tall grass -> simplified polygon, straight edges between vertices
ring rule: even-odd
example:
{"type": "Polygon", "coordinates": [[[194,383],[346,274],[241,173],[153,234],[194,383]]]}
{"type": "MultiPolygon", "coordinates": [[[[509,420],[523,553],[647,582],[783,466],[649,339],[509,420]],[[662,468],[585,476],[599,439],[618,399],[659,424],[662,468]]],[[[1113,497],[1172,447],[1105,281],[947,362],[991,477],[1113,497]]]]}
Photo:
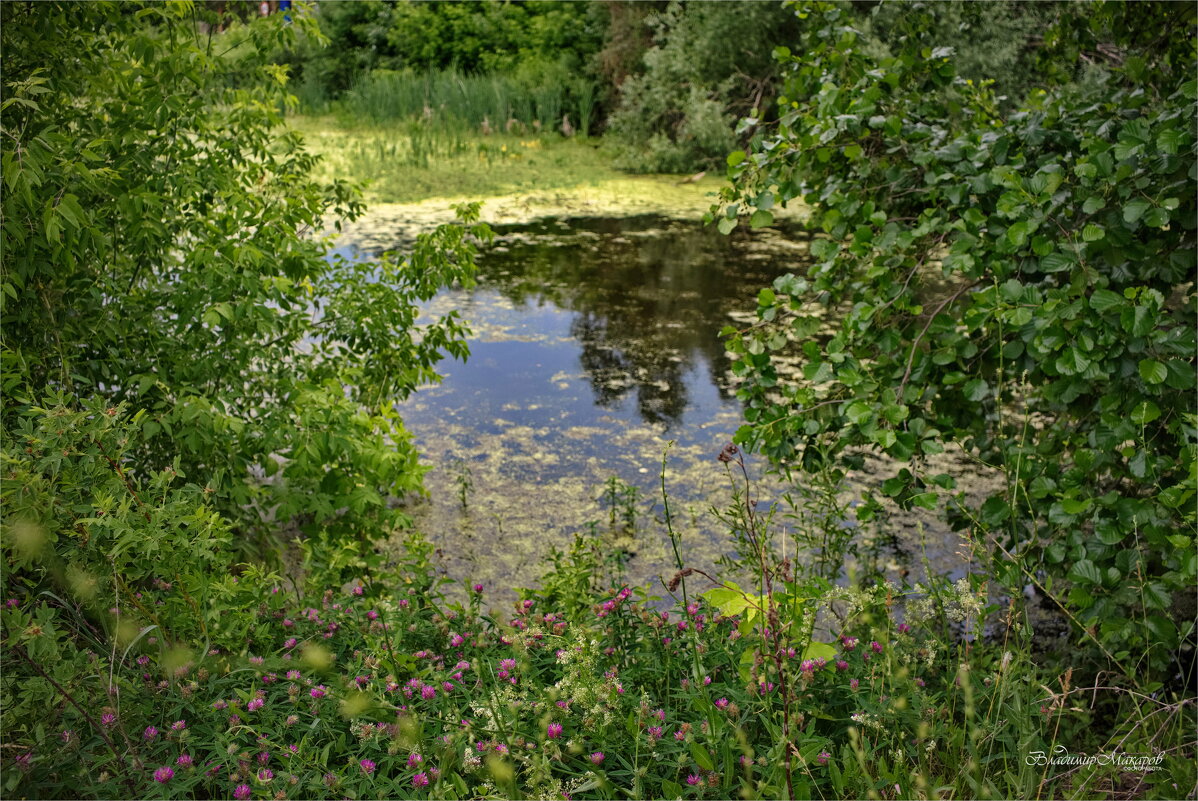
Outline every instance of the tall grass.
{"type": "Polygon", "coordinates": [[[415,119],[437,123],[442,131],[450,127],[485,133],[523,133],[529,130],[546,131],[559,129],[565,114],[575,110],[580,118],[585,115],[589,126],[594,106],[594,88],[592,84],[544,80],[535,84],[504,74],[478,75],[465,74],[455,69],[418,71],[377,70],[364,75],[344,97],[342,103],[343,111],[354,119],[378,124],[415,119]]]}

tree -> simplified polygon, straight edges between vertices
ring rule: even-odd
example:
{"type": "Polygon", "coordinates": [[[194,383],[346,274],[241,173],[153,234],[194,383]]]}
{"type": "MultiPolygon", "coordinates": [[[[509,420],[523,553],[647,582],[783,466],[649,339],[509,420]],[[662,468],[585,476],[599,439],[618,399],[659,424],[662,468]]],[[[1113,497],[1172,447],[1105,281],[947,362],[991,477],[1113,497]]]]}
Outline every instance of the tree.
{"type": "Polygon", "coordinates": [[[366,540],[402,520],[386,498],[420,490],[421,467],[392,402],[437,376],[432,368],[444,353],[465,357],[464,326],[456,314],[417,326],[415,304],[448,282],[471,280],[474,226],[450,225],[420,239],[410,257],[389,256],[374,264],[329,257],[325,228],[361,212],[356,189],[342,182],[322,187],[308,176],[314,162],[298,135],[281,127],[287,75],[263,55],[286,47],[300,28],[315,35],[307,14],[258,20],[217,34],[192,4],[7,3],[2,6],[5,95],[3,106],[3,312],[4,424],[10,446],[19,420],[47,394],[138,409],[141,439],[123,455],[122,469],[134,480],[170,467],[201,486],[233,525],[243,550],[292,519],[338,542],[366,540]]]}
{"type": "MultiPolygon", "coordinates": [[[[851,7],[807,2],[796,6],[803,33],[792,49],[777,49],[788,74],[777,125],[728,158],[731,185],[711,215],[726,232],[747,212],[752,226],[770,224],[773,205],[801,200],[811,207],[811,263],[805,274],[784,276],[759,294],[758,325],[728,333],[749,421],[736,436],[790,470],[859,464],[863,450],[881,451],[903,464],[880,487],[882,497],[901,506],[943,507],[955,526],[969,529],[995,554],[994,573],[1009,588],[1033,583],[1059,602],[1105,659],[1130,665],[1127,672],[1160,676],[1181,643],[1193,641],[1194,621],[1171,618],[1175,594],[1191,590],[1195,579],[1195,264],[1194,9],[1165,3],[1064,5],[1045,36],[1040,84],[1014,112],[1003,113],[989,82],[957,78],[950,43],[930,39],[940,4],[906,6],[905,35],[876,48],[862,40],[851,7]],[[1002,470],[1005,487],[974,506],[947,475],[931,475],[924,460],[948,447],[1002,470]],[[1086,71],[1059,64],[1062,52],[1101,54],[1086,71]],[[797,356],[798,369],[786,371],[780,355],[797,356]]],[[[871,495],[857,514],[867,519],[882,507],[871,495]]]]}

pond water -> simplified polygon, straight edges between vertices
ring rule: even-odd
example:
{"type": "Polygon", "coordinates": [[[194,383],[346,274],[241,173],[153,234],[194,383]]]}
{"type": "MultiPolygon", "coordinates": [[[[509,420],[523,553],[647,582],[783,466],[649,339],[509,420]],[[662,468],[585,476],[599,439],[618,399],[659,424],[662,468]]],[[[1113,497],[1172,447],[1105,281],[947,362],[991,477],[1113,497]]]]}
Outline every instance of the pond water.
{"type": "MultiPolygon", "coordinates": [[[[731,503],[730,475],[716,457],[742,422],[719,329],[728,324],[743,326],[753,319],[757,291],[782,274],[802,268],[808,245],[798,229],[770,229],[723,236],[700,225],[656,216],[549,219],[526,225],[497,226],[495,243],[480,254],[477,286],[445,289],[422,310],[431,316],[457,309],[473,328],[467,362],[442,361],[443,384],[422,389],[398,406],[428,467],[428,499],[407,505],[418,527],[441,549],[454,576],[500,588],[532,585],[543,570],[540,560],[550,546],[566,547],[575,533],[594,527],[609,548],[629,553],[629,580],[643,584],[674,573],[673,557],[661,518],[662,462],[686,565],[710,570],[717,559],[733,549],[726,530],[709,511],[731,503]]],[[[765,476],[762,460],[750,458],[749,466],[762,507],[779,498],[783,487],[765,476]]]]}

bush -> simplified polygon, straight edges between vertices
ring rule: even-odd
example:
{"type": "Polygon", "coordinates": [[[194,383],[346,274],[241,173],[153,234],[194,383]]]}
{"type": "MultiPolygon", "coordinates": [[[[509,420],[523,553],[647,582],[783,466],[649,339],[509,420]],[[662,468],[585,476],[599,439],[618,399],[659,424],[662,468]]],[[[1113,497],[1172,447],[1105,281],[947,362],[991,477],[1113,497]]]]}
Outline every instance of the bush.
{"type": "Polygon", "coordinates": [[[804,274],[782,277],[759,294],[760,326],[729,334],[748,422],[736,438],[788,466],[809,470],[858,465],[869,448],[895,459],[896,468],[857,513],[867,520],[888,504],[944,510],[951,523],[991,545],[996,576],[1005,586],[1030,585],[1063,608],[1096,661],[1091,669],[1116,670],[1149,692],[1192,663],[1196,620],[1173,615],[1175,594],[1190,592],[1196,573],[1194,398],[1195,139],[1189,123],[1198,86],[1193,79],[1192,14],[1165,6],[1146,6],[1161,24],[1148,31],[1125,15],[1139,12],[1118,3],[1063,8],[1047,39],[1117,55],[1092,79],[1035,92],[1017,112],[1003,113],[988,84],[957,79],[950,51],[915,35],[893,42],[894,57],[877,58],[862,50],[849,8],[815,2],[796,7],[805,31],[794,49],[778,49],[789,73],[779,124],[727,159],[733,184],[711,216],[727,232],[744,211],[754,226],[770,223],[774,204],[802,200],[812,207],[812,263],[804,274]],[[928,458],[959,446],[968,456],[1002,471],[1002,489],[974,503],[950,475],[933,471],[928,458]],[[799,360],[789,371],[777,355],[799,360]]]}

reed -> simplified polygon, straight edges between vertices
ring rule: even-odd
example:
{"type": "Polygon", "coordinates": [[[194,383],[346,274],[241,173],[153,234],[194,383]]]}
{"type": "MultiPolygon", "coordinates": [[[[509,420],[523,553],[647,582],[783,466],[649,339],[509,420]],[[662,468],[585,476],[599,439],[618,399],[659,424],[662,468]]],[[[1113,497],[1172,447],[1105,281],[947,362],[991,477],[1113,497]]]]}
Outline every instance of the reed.
{"type": "Polygon", "coordinates": [[[438,133],[452,129],[460,134],[470,131],[486,134],[502,132],[520,133],[529,129],[556,130],[567,109],[577,109],[580,120],[585,114],[589,128],[594,108],[594,85],[588,82],[560,82],[547,80],[534,84],[504,74],[472,75],[454,69],[417,71],[374,70],[360,78],[340,102],[343,114],[356,120],[380,124],[419,119],[432,124],[428,129],[438,133]]]}

